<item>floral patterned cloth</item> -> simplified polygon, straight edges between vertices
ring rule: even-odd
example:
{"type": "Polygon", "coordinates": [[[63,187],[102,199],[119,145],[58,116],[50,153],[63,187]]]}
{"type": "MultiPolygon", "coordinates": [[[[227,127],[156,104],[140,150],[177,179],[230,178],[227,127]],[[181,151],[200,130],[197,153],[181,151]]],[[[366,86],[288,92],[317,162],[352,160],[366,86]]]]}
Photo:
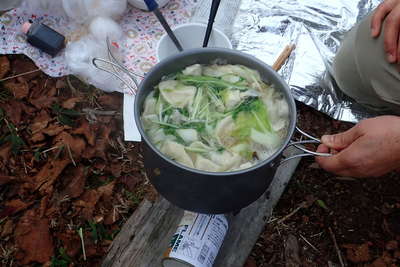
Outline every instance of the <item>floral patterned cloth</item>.
{"type": "MultiPolygon", "coordinates": [[[[42,22],[66,36],[67,40],[71,40],[80,34],[81,26],[72,22],[61,12],[53,12],[49,14],[42,10],[38,10],[33,13],[22,8],[17,8],[6,13],[0,16],[0,54],[24,54],[31,58],[36,64],[40,68],[47,74],[53,77],[57,77],[71,74],[66,65],[63,52],[53,58],[28,44],[25,36],[21,31],[22,24],[30,19],[42,22]]],[[[157,63],[155,50],[157,42],[164,32],[163,28],[155,16],[151,13],[140,10],[130,6],[119,22],[122,28],[127,37],[126,42],[120,49],[124,59],[122,63],[132,71],[141,75],[149,71],[150,68],[157,63]]],[[[168,5],[161,9],[167,21],[173,26],[188,22],[192,14],[192,10],[197,0],[171,0],[168,5]]]]}

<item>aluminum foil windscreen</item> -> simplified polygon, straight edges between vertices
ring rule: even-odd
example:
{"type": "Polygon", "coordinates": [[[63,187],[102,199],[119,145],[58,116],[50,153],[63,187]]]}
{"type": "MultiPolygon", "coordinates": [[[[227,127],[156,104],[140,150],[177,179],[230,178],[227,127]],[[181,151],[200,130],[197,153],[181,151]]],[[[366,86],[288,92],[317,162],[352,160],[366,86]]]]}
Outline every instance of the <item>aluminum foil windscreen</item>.
{"type": "MultiPolygon", "coordinates": [[[[291,87],[294,98],[338,120],[353,122],[376,115],[373,111],[369,110],[343,94],[337,87],[332,77],[331,66],[335,55],[345,34],[361,19],[373,10],[382,1],[374,0],[241,0],[222,0],[221,3],[228,2],[239,7],[236,16],[223,16],[227,9],[222,6],[217,16],[216,26],[227,27],[226,17],[232,18],[232,29],[224,31],[230,35],[234,48],[253,55],[271,65],[287,44],[296,43],[296,48],[290,58],[281,71],[281,74],[291,87]]],[[[203,0],[203,4],[199,2],[202,11],[206,5],[210,4],[211,0],[203,0]]],[[[197,11],[194,16],[195,20],[200,16],[201,12],[197,11]]]]}

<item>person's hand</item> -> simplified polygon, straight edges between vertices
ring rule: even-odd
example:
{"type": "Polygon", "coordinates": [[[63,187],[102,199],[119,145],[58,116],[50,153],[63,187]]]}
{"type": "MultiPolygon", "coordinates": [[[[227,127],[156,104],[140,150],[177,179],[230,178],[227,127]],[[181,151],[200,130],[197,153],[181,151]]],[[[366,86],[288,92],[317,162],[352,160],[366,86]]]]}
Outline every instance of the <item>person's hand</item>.
{"type": "Polygon", "coordinates": [[[371,22],[371,36],[375,38],[379,36],[382,31],[384,35],[384,48],[387,56],[387,60],[391,63],[400,62],[400,45],[399,41],[400,25],[400,0],[384,0],[376,9],[373,14],[371,22]],[[386,23],[382,27],[384,19],[386,23]]]}
{"type": "Polygon", "coordinates": [[[323,153],[334,153],[334,156],[324,157],[316,157],[316,161],[323,169],[341,176],[360,177],[377,177],[385,174],[400,167],[400,117],[394,116],[383,116],[365,120],[359,123],[348,131],[334,135],[326,135],[321,138],[322,144],[319,146],[317,151],[323,153]]]}

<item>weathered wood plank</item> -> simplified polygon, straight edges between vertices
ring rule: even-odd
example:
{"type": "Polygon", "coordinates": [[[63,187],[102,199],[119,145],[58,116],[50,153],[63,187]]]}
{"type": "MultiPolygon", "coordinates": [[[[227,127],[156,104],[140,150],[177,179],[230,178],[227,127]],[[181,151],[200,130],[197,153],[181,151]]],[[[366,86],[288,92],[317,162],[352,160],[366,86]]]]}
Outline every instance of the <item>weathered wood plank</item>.
{"type": "MultiPolygon", "coordinates": [[[[129,219],[123,227],[121,231],[113,242],[102,264],[103,267],[157,267],[161,266],[162,255],[168,246],[170,239],[183,215],[183,210],[172,205],[167,201],[161,197],[154,203],[145,200],[129,219]]],[[[272,213],[273,208],[276,204],[299,163],[299,158],[286,163],[278,168],[276,175],[270,187],[264,195],[254,203],[235,216],[229,216],[229,230],[214,266],[219,267],[241,267],[246,260],[259,235],[262,231],[266,222],[272,213]]],[[[289,149],[287,155],[298,153],[295,149],[289,149]]]]}
{"type": "Polygon", "coordinates": [[[106,257],[103,262],[102,266],[107,267],[111,266],[116,267],[122,267],[133,266],[135,267],[144,266],[148,267],[153,266],[161,266],[160,260],[168,245],[169,240],[175,230],[184,211],[172,205],[167,201],[161,197],[154,203],[144,200],[140,206],[128,220],[123,227],[113,242],[106,257]]]}

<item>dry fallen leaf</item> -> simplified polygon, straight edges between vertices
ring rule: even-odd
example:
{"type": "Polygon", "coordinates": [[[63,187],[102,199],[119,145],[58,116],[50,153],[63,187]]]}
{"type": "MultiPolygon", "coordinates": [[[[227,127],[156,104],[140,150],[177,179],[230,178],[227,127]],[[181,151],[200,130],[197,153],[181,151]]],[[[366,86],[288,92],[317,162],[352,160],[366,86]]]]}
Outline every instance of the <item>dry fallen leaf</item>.
{"type": "Polygon", "coordinates": [[[80,199],[74,202],[74,206],[83,208],[82,209],[81,214],[86,220],[92,220],[95,207],[100,198],[102,197],[104,201],[109,202],[112,195],[115,184],[115,180],[107,185],[101,186],[96,189],[92,189],[85,192],[84,193],[80,198],[80,199]]]}
{"type": "Polygon", "coordinates": [[[13,81],[9,81],[4,83],[5,88],[6,88],[13,94],[16,99],[22,99],[28,96],[29,94],[29,88],[28,83],[24,81],[19,83],[13,81]]]}
{"type": "Polygon", "coordinates": [[[112,181],[112,182],[106,185],[99,187],[97,190],[99,194],[106,202],[110,202],[113,192],[115,184],[115,181],[112,181]]]}
{"type": "Polygon", "coordinates": [[[6,143],[0,146],[0,159],[4,161],[6,161],[10,158],[9,157],[11,151],[12,145],[10,143],[6,143]]]}
{"type": "Polygon", "coordinates": [[[110,94],[105,94],[98,97],[97,100],[102,107],[109,108],[115,110],[120,110],[122,106],[122,100],[123,100],[121,95],[117,93],[108,93],[110,94]]]}
{"type": "Polygon", "coordinates": [[[42,194],[44,194],[48,193],[51,188],[53,184],[64,169],[71,161],[68,157],[64,159],[57,159],[52,161],[48,161],[34,178],[35,184],[36,182],[36,186],[35,190],[39,190],[42,194]]]}
{"type": "Polygon", "coordinates": [[[342,246],[347,249],[347,259],[354,263],[359,263],[366,262],[372,259],[371,258],[368,242],[360,245],[358,244],[346,244],[342,246]]]}
{"type": "Polygon", "coordinates": [[[32,202],[25,203],[19,199],[14,199],[9,201],[8,201],[3,205],[7,208],[4,208],[10,210],[11,214],[14,214],[21,211],[25,209],[34,203],[32,202]]]}
{"type": "Polygon", "coordinates": [[[40,97],[35,99],[31,99],[30,102],[33,105],[38,109],[46,108],[50,108],[51,107],[53,103],[57,101],[57,98],[55,97],[42,96],[40,97]]]}
{"type": "Polygon", "coordinates": [[[49,136],[55,136],[59,134],[66,129],[66,127],[62,125],[56,124],[51,124],[45,129],[41,132],[49,136]]]}
{"type": "Polygon", "coordinates": [[[65,186],[62,192],[62,195],[67,195],[71,198],[75,198],[80,196],[83,193],[86,180],[87,173],[85,171],[85,167],[82,165],[80,165],[76,167],[71,166],[67,167],[64,173],[63,179],[63,183],[65,186]]]}
{"type": "Polygon", "coordinates": [[[74,206],[76,207],[80,207],[82,208],[81,212],[81,216],[87,220],[92,220],[95,207],[100,197],[99,193],[94,189],[90,190],[85,191],[83,195],[78,200],[74,202],[74,206]]]}
{"type": "Polygon", "coordinates": [[[44,263],[48,262],[51,258],[53,254],[54,250],[53,241],[49,231],[49,220],[46,218],[39,218],[34,210],[28,210],[24,215],[19,221],[16,227],[14,237],[15,235],[15,241],[17,246],[20,250],[16,257],[20,260],[22,264],[28,264],[32,262],[44,263]]]}
{"type": "Polygon", "coordinates": [[[50,121],[52,120],[48,113],[44,110],[41,110],[34,119],[32,123],[29,127],[31,132],[34,134],[46,128],[49,122],[50,121]]]}
{"type": "Polygon", "coordinates": [[[107,161],[106,153],[105,153],[109,145],[109,136],[111,132],[111,127],[109,127],[102,125],[99,130],[100,132],[101,133],[97,136],[95,150],[96,148],[96,156],[103,159],[103,160],[107,161]]]}
{"type": "Polygon", "coordinates": [[[67,100],[62,103],[62,107],[66,109],[73,109],[78,102],[82,102],[83,98],[81,97],[73,97],[75,98],[71,98],[67,100]]]}
{"type": "Polygon", "coordinates": [[[56,89],[60,89],[67,88],[67,84],[62,77],[61,79],[57,79],[55,86],[56,89]]]}
{"type": "Polygon", "coordinates": [[[387,267],[398,266],[393,263],[395,262],[394,260],[388,252],[383,252],[383,255],[379,258],[372,262],[373,263],[367,266],[370,267],[387,267]]]}
{"type": "Polygon", "coordinates": [[[65,250],[67,254],[69,257],[73,257],[77,255],[81,250],[81,242],[78,235],[77,235],[75,231],[71,230],[67,230],[65,233],[61,233],[57,234],[57,238],[62,241],[62,246],[65,250]]]}
{"type": "Polygon", "coordinates": [[[23,104],[21,104],[21,102],[15,100],[11,100],[6,103],[0,106],[5,112],[12,123],[16,125],[20,124],[21,120],[22,113],[23,109],[22,108],[23,104]]]}
{"type": "Polygon", "coordinates": [[[7,236],[12,234],[14,229],[14,224],[12,220],[11,219],[7,219],[2,228],[2,230],[0,236],[1,238],[5,238],[7,236]]]}
{"type": "Polygon", "coordinates": [[[134,191],[136,187],[142,180],[140,176],[138,175],[127,174],[122,176],[118,179],[118,182],[126,186],[126,188],[130,191],[134,191]]]}
{"type": "Polygon", "coordinates": [[[107,225],[111,225],[113,224],[120,219],[120,215],[117,209],[114,208],[109,211],[111,212],[108,212],[104,219],[104,224],[107,225]]]}
{"type": "Polygon", "coordinates": [[[92,129],[92,128],[87,121],[88,120],[83,119],[81,122],[80,126],[71,133],[76,134],[83,134],[90,145],[93,146],[95,145],[95,139],[96,137],[94,129],[92,129]]]}
{"type": "Polygon", "coordinates": [[[17,180],[16,177],[11,176],[3,175],[0,174],[0,186],[3,185],[14,182],[17,180]]]}
{"type": "MultiPolygon", "coordinates": [[[[16,75],[32,71],[37,70],[38,68],[31,60],[27,61],[27,60],[21,58],[17,58],[11,62],[11,66],[14,73],[16,75]]],[[[29,81],[41,75],[42,72],[41,71],[37,71],[32,73],[24,75],[23,78],[27,81],[29,81]]]]}
{"type": "Polygon", "coordinates": [[[0,79],[4,78],[10,70],[10,63],[7,57],[5,56],[0,56],[0,79]]]}
{"type": "Polygon", "coordinates": [[[109,168],[111,173],[114,177],[119,178],[121,176],[122,168],[121,163],[119,162],[114,162],[110,164],[109,168]]]}
{"type": "Polygon", "coordinates": [[[76,160],[80,158],[84,150],[85,150],[86,144],[82,138],[78,137],[74,137],[72,136],[68,133],[64,131],[63,130],[55,139],[55,145],[60,146],[65,146],[66,149],[70,149],[73,154],[74,158],[74,160],[76,160]]]}
{"type": "Polygon", "coordinates": [[[40,132],[38,133],[33,134],[30,140],[34,143],[37,143],[45,140],[45,136],[40,132]]]}

